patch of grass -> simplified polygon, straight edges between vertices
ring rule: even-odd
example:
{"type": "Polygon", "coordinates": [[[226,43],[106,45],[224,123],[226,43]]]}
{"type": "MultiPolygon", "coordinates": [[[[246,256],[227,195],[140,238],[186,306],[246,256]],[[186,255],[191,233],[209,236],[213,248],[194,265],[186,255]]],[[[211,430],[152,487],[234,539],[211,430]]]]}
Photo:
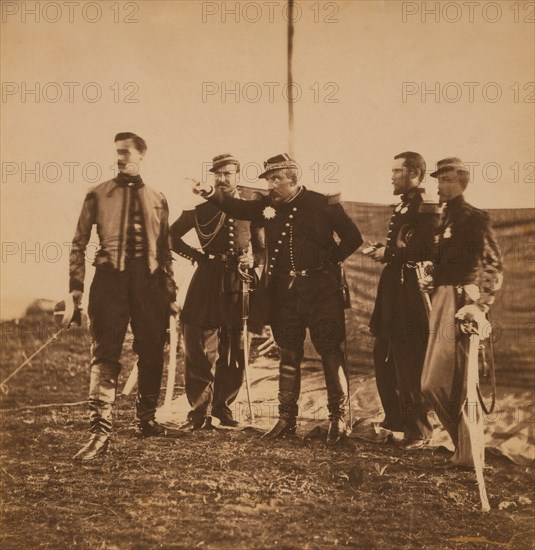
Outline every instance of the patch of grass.
{"type": "MultiPolygon", "coordinates": [[[[395,447],[351,440],[332,450],[318,440],[288,439],[269,444],[247,431],[195,431],[178,440],[153,439],[141,440],[132,436],[133,397],[118,399],[116,410],[116,428],[109,453],[102,461],[85,465],[73,463],[71,456],[86,442],[86,412],[83,406],[12,412],[2,414],[0,475],[2,502],[0,541],[3,549],[53,548],[116,549],[187,548],[245,549],[250,548],[317,549],[338,548],[532,548],[534,540],[533,471],[492,456],[485,472],[492,512],[481,514],[475,477],[472,471],[447,468],[449,456],[445,451],[402,452],[395,447]]],[[[89,338],[81,329],[78,336],[54,342],[9,384],[9,394],[2,396],[1,406],[4,411],[28,405],[83,401],[86,397],[88,382],[89,338]]],[[[4,332],[0,368],[3,377],[17,365],[23,349],[28,356],[43,341],[42,334],[32,335],[29,327],[24,340],[13,332],[4,332]]],[[[131,352],[125,347],[125,362],[133,359],[131,352]]]]}

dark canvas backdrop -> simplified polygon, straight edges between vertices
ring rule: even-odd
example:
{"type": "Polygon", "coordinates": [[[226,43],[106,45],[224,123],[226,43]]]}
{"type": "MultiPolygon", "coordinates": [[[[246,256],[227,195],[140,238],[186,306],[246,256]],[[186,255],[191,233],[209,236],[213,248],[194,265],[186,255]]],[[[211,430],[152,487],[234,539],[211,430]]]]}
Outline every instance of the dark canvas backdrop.
{"type": "MultiPolygon", "coordinates": [[[[504,260],[504,283],[491,310],[491,318],[494,329],[494,350],[498,384],[522,387],[534,387],[535,380],[535,208],[520,209],[493,209],[489,211],[504,260]]],[[[351,289],[352,309],[346,311],[347,329],[347,348],[350,366],[353,372],[369,372],[373,367],[372,351],[373,339],[368,330],[368,325],[373,308],[381,267],[358,251],[345,262],[346,275],[351,289]]],[[[351,202],[344,202],[344,208],[359,227],[365,241],[384,241],[393,206],[351,202]]],[[[307,338],[306,356],[311,359],[317,357],[311,344],[307,338]]]]}

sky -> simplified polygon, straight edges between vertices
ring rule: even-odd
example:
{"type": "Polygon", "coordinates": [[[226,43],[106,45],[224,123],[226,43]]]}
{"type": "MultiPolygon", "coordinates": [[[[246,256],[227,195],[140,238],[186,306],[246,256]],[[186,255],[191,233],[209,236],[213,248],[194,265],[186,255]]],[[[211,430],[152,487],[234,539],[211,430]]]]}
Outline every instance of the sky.
{"type": "MultiPolygon", "coordinates": [[[[63,299],[68,289],[68,249],[86,189],[114,176],[114,134],[130,130],[144,137],[149,146],[142,172],[145,182],[167,195],[172,221],[195,203],[187,177],[205,180],[211,157],[228,151],[242,160],[242,184],[263,187],[256,178],[265,159],[288,150],[286,40],[288,14],[285,1],[150,1],[134,2],[2,2],[0,66],[2,86],[0,133],[1,178],[1,238],[2,244],[0,317],[16,317],[35,298],[63,299]]],[[[532,2],[498,2],[297,1],[294,54],[295,108],[295,157],[301,168],[301,182],[308,187],[323,192],[341,191],[344,200],[389,204],[393,202],[390,174],[393,156],[408,149],[422,153],[430,173],[439,159],[457,155],[473,168],[466,199],[481,208],[522,208],[534,206],[535,43],[532,2]]],[[[435,180],[426,176],[425,186],[430,196],[436,196],[435,180]]],[[[187,276],[187,269],[178,268],[177,280],[187,276]]],[[[89,268],[86,281],[88,287],[92,273],[89,268]]]]}

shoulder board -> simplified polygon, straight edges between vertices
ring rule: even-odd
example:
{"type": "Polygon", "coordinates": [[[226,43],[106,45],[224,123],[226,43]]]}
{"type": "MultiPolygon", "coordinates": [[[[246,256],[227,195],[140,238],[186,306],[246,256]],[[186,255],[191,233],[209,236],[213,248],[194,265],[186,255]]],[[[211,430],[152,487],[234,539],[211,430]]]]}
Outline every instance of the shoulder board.
{"type": "Polygon", "coordinates": [[[479,209],[474,206],[470,204],[465,202],[462,209],[465,213],[478,219],[484,220],[489,219],[489,216],[487,212],[483,210],[479,209]]]}
{"type": "Polygon", "coordinates": [[[337,204],[341,202],[341,192],[330,192],[324,193],[312,190],[305,188],[304,192],[304,196],[307,201],[317,201],[322,204],[325,204],[325,202],[329,205],[337,204]]]}
{"type": "Polygon", "coordinates": [[[440,203],[436,202],[427,201],[423,200],[419,205],[418,212],[426,214],[441,214],[443,209],[442,205],[440,203]]]}
{"type": "Polygon", "coordinates": [[[329,205],[339,204],[341,201],[341,192],[331,192],[329,193],[325,193],[326,198],[327,196],[327,201],[329,205]]]}

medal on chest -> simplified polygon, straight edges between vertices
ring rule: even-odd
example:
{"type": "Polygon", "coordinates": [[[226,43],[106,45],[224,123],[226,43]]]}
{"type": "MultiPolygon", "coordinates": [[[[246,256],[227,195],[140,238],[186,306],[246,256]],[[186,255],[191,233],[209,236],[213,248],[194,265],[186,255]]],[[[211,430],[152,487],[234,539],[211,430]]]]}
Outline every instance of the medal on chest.
{"type": "Polygon", "coordinates": [[[274,219],[276,215],[276,210],[271,206],[267,206],[263,209],[262,214],[264,218],[264,219],[269,220],[274,219]]]}

